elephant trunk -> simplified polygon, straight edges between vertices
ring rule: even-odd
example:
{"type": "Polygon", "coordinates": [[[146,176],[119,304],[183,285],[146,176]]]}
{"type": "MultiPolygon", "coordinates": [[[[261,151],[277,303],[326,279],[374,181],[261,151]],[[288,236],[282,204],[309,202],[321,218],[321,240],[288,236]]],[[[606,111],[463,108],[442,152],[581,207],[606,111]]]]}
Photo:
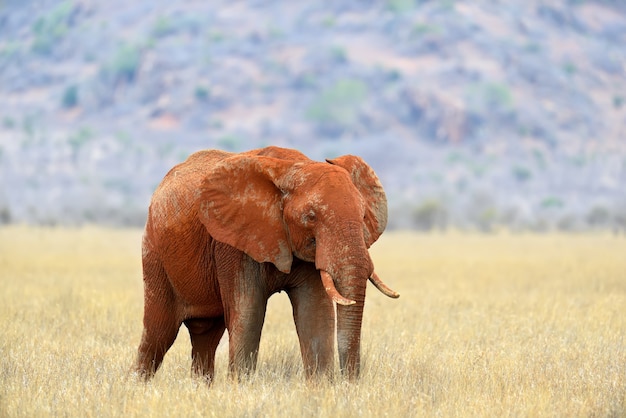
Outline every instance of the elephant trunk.
{"type": "Polygon", "coordinates": [[[360,350],[361,328],[366,290],[368,279],[373,275],[373,265],[365,246],[362,234],[362,228],[360,227],[346,228],[341,235],[346,240],[334,245],[326,245],[321,236],[318,242],[318,250],[316,256],[316,265],[320,272],[323,284],[328,294],[337,304],[337,343],[341,372],[350,379],[358,377],[360,369],[360,350]]]}
{"type": "MultiPolygon", "coordinates": [[[[357,378],[360,371],[360,337],[366,287],[366,281],[357,279],[364,276],[356,274],[353,279],[345,281],[352,284],[350,290],[340,285],[341,293],[336,289],[333,279],[328,272],[321,270],[321,275],[325,288],[330,297],[337,303],[337,339],[341,371],[351,379],[357,378]],[[350,299],[342,295],[349,295],[350,299]]],[[[383,293],[392,298],[398,298],[399,294],[386,286],[375,272],[369,276],[369,280],[383,293]]]]}
{"type": "Polygon", "coordinates": [[[345,277],[338,281],[338,287],[340,292],[356,303],[349,305],[337,305],[337,343],[341,372],[350,379],[354,379],[359,376],[360,368],[360,351],[361,329],[363,314],[368,273],[365,269],[356,269],[364,271],[357,272],[352,276],[345,277]]]}

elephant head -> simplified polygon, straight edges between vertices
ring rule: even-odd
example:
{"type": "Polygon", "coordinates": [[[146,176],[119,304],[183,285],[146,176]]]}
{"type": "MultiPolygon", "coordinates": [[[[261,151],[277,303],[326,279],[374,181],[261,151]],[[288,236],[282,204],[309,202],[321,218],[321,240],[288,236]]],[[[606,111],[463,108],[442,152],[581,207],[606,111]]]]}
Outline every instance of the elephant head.
{"type": "Polygon", "coordinates": [[[232,156],[221,161],[209,174],[202,185],[198,211],[200,219],[213,237],[242,251],[258,262],[270,262],[283,273],[290,273],[294,257],[315,264],[328,295],[337,303],[337,340],[341,371],[351,377],[357,377],[360,366],[360,334],[367,279],[388,296],[396,298],[398,294],[386,287],[375,273],[368,249],[384,231],[387,221],[387,205],[384,191],[374,171],[359,157],[348,155],[324,162],[316,162],[301,156],[275,158],[257,153],[245,153],[232,156]]]}

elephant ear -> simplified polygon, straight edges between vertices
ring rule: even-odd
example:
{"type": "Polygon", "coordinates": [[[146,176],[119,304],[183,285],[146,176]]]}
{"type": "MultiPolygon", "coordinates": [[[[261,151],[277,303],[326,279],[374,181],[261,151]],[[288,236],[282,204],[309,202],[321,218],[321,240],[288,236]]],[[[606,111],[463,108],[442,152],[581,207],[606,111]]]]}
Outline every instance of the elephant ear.
{"type": "Polygon", "coordinates": [[[326,159],[327,162],[341,167],[347,170],[351,177],[354,184],[361,194],[366,203],[366,211],[364,221],[364,234],[366,243],[368,248],[377,240],[384,230],[387,224],[388,214],[386,195],[382,186],[374,171],[364,160],[359,157],[351,155],[346,155],[333,159],[326,159]]]}
{"type": "Polygon", "coordinates": [[[294,163],[273,158],[247,155],[243,154],[230,157],[219,162],[208,174],[201,185],[198,212],[200,220],[214,239],[232,246],[244,252],[258,262],[271,262],[282,272],[289,273],[293,258],[282,214],[282,191],[274,184],[294,163]]]}

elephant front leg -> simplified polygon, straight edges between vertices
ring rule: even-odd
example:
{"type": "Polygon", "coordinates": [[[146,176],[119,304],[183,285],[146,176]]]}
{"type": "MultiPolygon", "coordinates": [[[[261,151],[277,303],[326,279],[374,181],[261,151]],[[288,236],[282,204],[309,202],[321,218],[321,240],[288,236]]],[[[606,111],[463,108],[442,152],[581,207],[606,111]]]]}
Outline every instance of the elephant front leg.
{"type": "Polygon", "coordinates": [[[229,375],[239,378],[248,374],[256,368],[257,359],[262,328],[265,315],[268,295],[264,279],[265,275],[261,272],[261,265],[248,256],[232,247],[218,243],[215,255],[220,293],[224,311],[224,317],[229,336],[229,375]]]}
{"type": "Polygon", "coordinates": [[[302,284],[287,291],[293,307],[293,314],[300,345],[306,377],[310,378],[316,376],[331,376],[333,368],[334,352],[333,354],[334,344],[335,314],[333,304],[323,287],[318,272],[314,270],[302,284]]]}
{"type": "Polygon", "coordinates": [[[256,366],[261,335],[266,309],[266,297],[249,297],[239,300],[235,307],[227,313],[227,326],[229,334],[229,373],[234,377],[240,378],[249,374],[255,370],[256,366]]]}

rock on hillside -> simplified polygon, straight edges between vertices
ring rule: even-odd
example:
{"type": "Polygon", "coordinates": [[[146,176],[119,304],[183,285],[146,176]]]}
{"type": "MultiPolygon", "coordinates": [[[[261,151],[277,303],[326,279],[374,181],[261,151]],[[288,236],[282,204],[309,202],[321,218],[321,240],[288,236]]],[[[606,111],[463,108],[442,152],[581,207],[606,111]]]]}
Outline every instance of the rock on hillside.
{"type": "Polygon", "coordinates": [[[96,222],[142,224],[151,192],[167,169],[194,150],[214,147],[236,151],[272,144],[298,148],[317,159],[345,153],[361,154],[378,171],[389,194],[392,226],[430,228],[447,225],[472,226],[487,230],[499,224],[540,229],[620,226],[626,216],[626,110],[626,11],[618,1],[567,0],[545,1],[420,1],[414,0],[307,2],[254,1],[167,1],[9,0],[0,5],[0,221],[59,223],[96,222]]]}

